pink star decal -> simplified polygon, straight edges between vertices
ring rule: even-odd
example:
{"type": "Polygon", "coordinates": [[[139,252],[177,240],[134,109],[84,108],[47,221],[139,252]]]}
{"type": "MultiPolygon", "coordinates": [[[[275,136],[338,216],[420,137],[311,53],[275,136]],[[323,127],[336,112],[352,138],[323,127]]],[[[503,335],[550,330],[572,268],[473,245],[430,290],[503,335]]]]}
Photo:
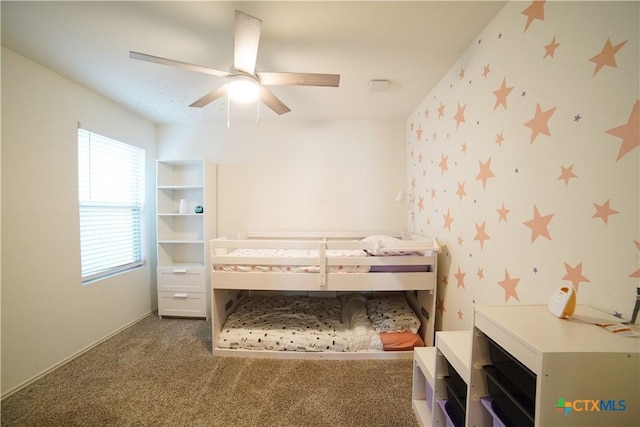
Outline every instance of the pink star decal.
{"type": "Polygon", "coordinates": [[[464,68],[460,70],[459,75],[459,79],[462,80],[464,78],[465,74],[465,70],[464,68]]]}
{"type": "Polygon", "coordinates": [[[487,77],[491,70],[490,69],[490,65],[488,64],[484,66],[483,67],[483,71],[482,75],[485,79],[487,77]]]}
{"type": "Polygon", "coordinates": [[[463,287],[461,288],[466,289],[464,282],[464,280],[466,273],[463,273],[460,268],[458,265],[457,272],[454,276],[456,278],[457,282],[457,288],[463,287]]]}
{"type": "Polygon", "coordinates": [[[600,205],[593,203],[596,209],[596,213],[594,214],[592,218],[601,218],[605,224],[609,224],[608,223],[609,216],[614,215],[620,213],[615,210],[610,208],[610,200],[607,200],[604,204],[600,205]]]}
{"type": "Polygon", "coordinates": [[[441,156],[441,162],[440,160],[439,166],[441,169],[441,175],[443,175],[446,169],[447,171],[448,169],[448,156],[445,156],[444,153],[441,156]]]}
{"type": "Polygon", "coordinates": [[[468,147],[465,141],[461,147],[461,149],[462,153],[466,153],[468,147]]]}
{"type": "Polygon", "coordinates": [[[422,133],[423,132],[421,126],[419,125],[416,131],[416,139],[417,141],[421,141],[422,133]]]}
{"type": "Polygon", "coordinates": [[[462,236],[460,234],[457,239],[458,246],[462,246],[463,242],[462,236]]]}
{"type": "Polygon", "coordinates": [[[438,110],[438,114],[439,118],[444,117],[444,112],[445,106],[441,101],[440,105],[437,110],[438,110]]]}
{"type": "Polygon", "coordinates": [[[456,192],[456,193],[459,197],[460,201],[461,201],[463,196],[466,195],[465,188],[464,190],[465,183],[463,182],[458,182],[458,189],[456,192]]]}
{"type": "Polygon", "coordinates": [[[561,44],[556,42],[556,37],[554,37],[552,41],[549,44],[545,45],[545,54],[543,58],[544,60],[547,56],[553,58],[556,48],[561,44]]]}
{"type": "Polygon", "coordinates": [[[424,198],[421,194],[419,197],[418,204],[419,213],[420,211],[421,213],[424,209],[424,198]]]}
{"type": "Polygon", "coordinates": [[[423,159],[423,156],[421,152],[418,157],[419,162],[421,163],[423,159]]]}
{"type": "Polygon", "coordinates": [[[410,123],[410,130],[413,131],[414,129],[414,123],[412,120],[410,123]]]}
{"type": "Polygon", "coordinates": [[[425,109],[424,114],[424,118],[428,118],[429,114],[429,109],[427,109],[429,108],[425,109]]]}
{"type": "Polygon", "coordinates": [[[504,142],[503,132],[499,133],[501,134],[496,134],[496,144],[497,144],[501,147],[503,140],[504,142]]]}
{"type": "Polygon", "coordinates": [[[485,229],[486,225],[486,221],[484,221],[481,225],[475,224],[476,230],[476,235],[473,239],[479,241],[481,249],[483,249],[484,241],[490,239],[489,235],[486,233],[485,229]]]}
{"type": "Polygon", "coordinates": [[[463,320],[463,313],[459,307],[458,313],[457,311],[458,320],[463,320]]]}
{"type": "Polygon", "coordinates": [[[620,49],[626,44],[628,40],[621,42],[614,46],[612,44],[608,37],[605,44],[600,53],[589,59],[589,61],[596,64],[593,75],[597,74],[605,65],[617,68],[617,64],[615,60],[615,56],[620,49]]]}
{"type": "Polygon", "coordinates": [[[543,236],[549,240],[552,240],[548,230],[548,225],[554,215],[553,214],[541,216],[536,206],[534,204],[534,210],[533,219],[522,223],[531,229],[531,243],[533,243],[539,236],[543,236]]]}
{"type": "Polygon", "coordinates": [[[481,180],[483,185],[483,189],[486,189],[486,184],[488,179],[491,178],[495,177],[495,176],[491,170],[491,156],[485,163],[479,162],[480,171],[478,175],[476,176],[476,180],[481,180]]]}
{"type": "Polygon", "coordinates": [[[519,298],[515,288],[518,284],[520,279],[518,278],[511,278],[507,270],[505,268],[505,276],[504,280],[498,282],[499,285],[504,288],[505,294],[505,303],[511,298],[513,298],[519,302],[519,298]]]}
{"type": "Polygon", "coordinates": [[[560,180],[564,180],[566,186],[567,185],[568,185],[569,180],[578,176],[573,173],[573,166],[575,165],[572,165],[566,168],[562,166],[561,167],[561,175],[557,178],[560,180]]]}
{"type": "Polygon", "coordinates": [[[620,160],[624,156],[640,145],[640,110],[639,108],[640,100],[637,100],[634,105],[628,120],[626,124],[604,131],[608,134],[623,139],[617,156],[616,161],[620,160]]]}
{"type": "Polygon", "coordinates": [[[537,136],[542,133],[543,134],[549,136],[551,135],[548,125],[548,121],[554,113],[557,107],[555,107],[543,112],[539,104],[536,104],[536,110],[535,115],[533,119],[525,123],[524,125],[532,130],[530,142],[533,143],[537,136]]]}
{"type": "Polygon", "coordinates": [[[441,316],[446,310],[444,304],[444,299],[442,298],[437,298],[436,306],[436,310],[440,312],[441,316]]]}
{"type": "Polygon", "coordinates": [[[456,122],[456,129],[458,129],[460,122],[464,123],[465,121],[464,112],[465,114],[466,105],[462,106],[458,103],[458,107],[457,112],[453,117],[456,122]]]}
{"type": "Polygon", "coordinates": [[[571,266],[565,262],[564,264],[567,274],[561,278],[564,280],[569,280],[577,293],[580,282],[585,282],[590,283],[590,280],[583,276],[582,271],[582,263],[580,263],[574,267],[571,266]]]}
{"type": "Polygon", "coordinates": [[[534,0],[532,4],[523,11],[521,13],[527,17],[527,21],[525,27],[525,32],[529,27],[534,20],[534,19],[538,19],[544,21],[544,6],[545,0],[534,0]]]}
{"type": "Polygon", "coordinates": [[[499,219],[498,223],[504,220],[505,223],[509,222],[507,220],[507,216],[510,211],[510,210],[505,208],[504,202],[503,201],[502,206],[499,210],[498,208],[497,211],[499,215],[499,219]]]}
{"type": "Polygon", "coordinates": [[[506,87],[506,78],[503,78],[503,81],[501,87],[493,92],[496,98],[496,101],[494,106],[494,110],[500,105],[502,105],[506,111],[507,107],[507,97],[515,87],[506,87]]]}
{"type": "Polygon", "coordinates": [[[437,189],[432,187],[431,192],[431,196],[432,200],[436,198],[437,190],[437,189]]]}
{"type": "Polygon", "coordinates": [[[482,268],[478,268],[476,274],[476,275],[480,281],[481,280],[484,279],[484,270],[482,268]]]}
{"type": "Polygon", "coordinates": [[[451,231],[451,224],[454,220],[454,219],[450,214],[450,209],[448,209],[447,214],[443,215],[444,220],[444,224],[443,229],[448,229],[450,233],[451,231]]]}

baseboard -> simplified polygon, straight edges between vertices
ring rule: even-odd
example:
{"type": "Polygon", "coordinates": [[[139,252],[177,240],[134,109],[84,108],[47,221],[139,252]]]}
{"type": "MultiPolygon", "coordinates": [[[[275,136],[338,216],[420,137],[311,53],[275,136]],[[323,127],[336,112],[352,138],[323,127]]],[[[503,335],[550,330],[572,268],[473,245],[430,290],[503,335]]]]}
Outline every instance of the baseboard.
{"type": "Polygon", "coordinates": [[[137,323],[149,316],[157,312],[157,308],[155,308],[133,320],[90,345],[72,355],[49,368],[11,389],[0,396],[0,402],[6,398],[31,384],[81,355],[92,349],[105,341],[137,323]]]}

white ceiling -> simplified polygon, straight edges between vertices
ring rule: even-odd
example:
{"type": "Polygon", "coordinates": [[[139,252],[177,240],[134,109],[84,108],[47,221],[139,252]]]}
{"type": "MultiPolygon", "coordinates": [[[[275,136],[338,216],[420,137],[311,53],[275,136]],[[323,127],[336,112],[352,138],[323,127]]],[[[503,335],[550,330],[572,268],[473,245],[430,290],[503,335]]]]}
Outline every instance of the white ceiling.
{"type": "MultiPolygon", "coordinates": [[[[227,100],[220,99],[202,109],[187,106],[223,83],[226,79],[176,68],[130,59],[127,53],[131,50],[228,71],[233,61],[233,26],[235,8],[263,20],[256,70],[261,71],[280,71],[334,73],[341,75],[340,87],[269,87],[292,111],[280,117],[263,106],[260,110],[261,120],[405,119],[439,81],[482,30],[504,5],[505,1],[468,1],[350,2],[334,1],[234,2],[212,1],[108,2],[81,1],[43,2],[1,1],[1,44],[157,123],[191,123],[227,119],[227,100]],[[368,82],[372,79],[388,79],[392,83],[386,92],[368,92],[368,82]]],[[[231,114],[237,117],[255,116],[255,106],[248,113],[232,103],[231,114]]]]}

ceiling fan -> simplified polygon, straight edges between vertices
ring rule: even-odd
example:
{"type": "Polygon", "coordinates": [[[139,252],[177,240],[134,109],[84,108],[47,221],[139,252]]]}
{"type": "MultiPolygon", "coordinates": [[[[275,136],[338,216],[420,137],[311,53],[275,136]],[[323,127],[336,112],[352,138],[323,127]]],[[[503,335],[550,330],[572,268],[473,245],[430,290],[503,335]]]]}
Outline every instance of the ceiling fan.
{"type": "Polygon", "coordinates": [[[281,85],[290,86],[318,86],[339,87],[340,74],[297,73],[291,72],[256,72],[255,67],[262,23],[260,19],[235,10],[234,61],[230,72],[226,72],[207,67],[132,51],[129,52],[130,58],[145,61],[176,67],[220,77],[224,77],[228,79],[227,83],[215,89],[190,105],[190,107],[203,107],[228,93],[230,98],[242,102],[251,102],[259,97],[262,102],[279,115],[292,111],[284,103],[265,87],[281,85]]]}

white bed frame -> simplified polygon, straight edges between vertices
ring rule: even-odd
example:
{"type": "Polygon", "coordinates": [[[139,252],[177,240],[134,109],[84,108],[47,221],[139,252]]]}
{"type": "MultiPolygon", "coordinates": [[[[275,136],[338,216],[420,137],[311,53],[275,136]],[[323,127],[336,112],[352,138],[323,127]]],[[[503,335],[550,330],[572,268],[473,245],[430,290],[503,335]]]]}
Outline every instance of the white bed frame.
{"type": "Polygon", "coordinates": [[[295,352],[225,349],[216,347],[218,336],[228,314],[232,312],[244,296],[260,293],[286,293],[333,297],[343,293],[361,293],[372,296],[391,291],[406,293],[408,301],[422,322],[420,333],[427,346],[434,345],[435,326],[434,322],[435,312],[438,243],[433,239],[405,232],[287,232],[254,231],[241,234],[236,241],[222,237],[211,241],[212,350],[214,355],[244,357],[294,358],[309,359],[364,359],[413,358],[412,351],[358,352],[295,352]],[[216,271],[212,266],[225,265],[314,265],[318,267],[319,273],[290,273],[216,271]],[[228,256],[229,252],[239,248],[256,249],[309,249],[318,251],[318,258],[264,257],[248,257],[228,256]],[[430,265],[429,271],[411,272],[388,272],[338,273],[328,272],[329,267],[338,265],[403,266],[430,265]],[[327,250],[376,250],[385,248],[400,251],[420,252],[420,255],[386,256],[339,257],[327,256],[327,250]],[[380,235],[396,237],[402,241],[378,243],[361,241],[365,236],[380,235]]]}

